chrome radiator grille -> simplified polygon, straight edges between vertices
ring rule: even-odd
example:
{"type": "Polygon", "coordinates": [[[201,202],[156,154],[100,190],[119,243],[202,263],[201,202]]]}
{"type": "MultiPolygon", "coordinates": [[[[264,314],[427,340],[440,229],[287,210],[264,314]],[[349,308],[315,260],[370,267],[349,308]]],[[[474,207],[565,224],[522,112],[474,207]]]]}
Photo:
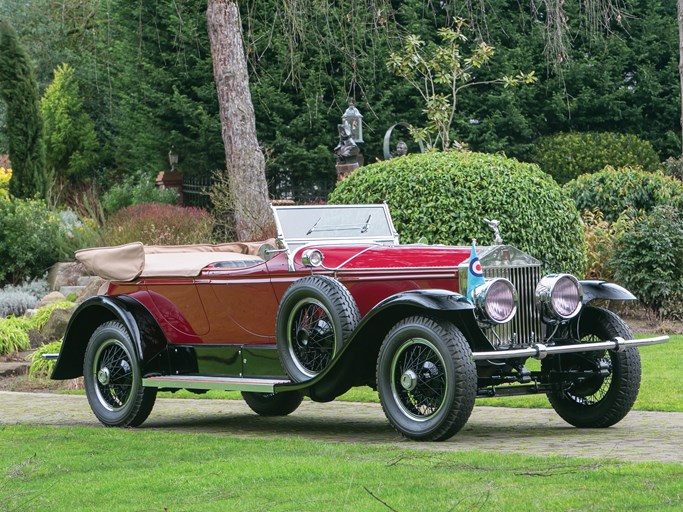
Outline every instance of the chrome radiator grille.
{"type": "Polygon", "coordinates": [[[541,278],[539,265],[521,267],[505,266],[500,267],[492,266],[483,266],[484,274],[486,278],[502,277],[511,281],[517,290],[519,301],[517,313],[511,322],[503,325],[498,325],[486,330],[489,339],[496,348],[513,346],[528,345],[541,341],[542,335],[542,325],[540,315],[535,304],[535,288],[541,278]]]}

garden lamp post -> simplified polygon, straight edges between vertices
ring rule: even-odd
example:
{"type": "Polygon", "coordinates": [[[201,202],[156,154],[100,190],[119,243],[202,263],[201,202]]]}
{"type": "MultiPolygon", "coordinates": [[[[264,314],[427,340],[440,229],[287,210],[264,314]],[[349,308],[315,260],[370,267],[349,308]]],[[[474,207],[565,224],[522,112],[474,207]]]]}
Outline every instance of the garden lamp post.
{"type": "Polygon", "coordinates": [[[353,140],[356,143],[364,143],[363,138],[363,129],[362,122],[363,116],[354,104],[352,102],[342,116],[342,124],[346,123],[350,126],[353,140]]]}
{"type": "Polygon", "coordinates": [[[341,120],[341,124],[338,124],[339,142],[334,149],[337,159],[336,169],[337,173],[338,181],[342,180],[357,168],[363,165],[364,160],[358,144],[364,142],[362,136],[362,121],[363,117],[354,104],[350,104],[342,116],[341,120]]]}

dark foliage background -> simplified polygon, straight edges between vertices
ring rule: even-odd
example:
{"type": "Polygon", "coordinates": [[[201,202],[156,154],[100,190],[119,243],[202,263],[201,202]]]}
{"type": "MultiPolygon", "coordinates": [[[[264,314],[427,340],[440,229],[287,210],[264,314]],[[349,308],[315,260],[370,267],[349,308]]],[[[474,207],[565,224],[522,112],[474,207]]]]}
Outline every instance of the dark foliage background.
{"type": "MultiPolygon", "coordinates": [[[[461,94],[454,136],[479,152],[502,152],[525,161],[539,137],[563,131],[603,131],[631,133],[651,142],[661,159],[680,154],[676,8],[674,0],[625,0],[623,21],[604,37],[593,37],[583,29],[578,2],[567,2],[573,46],[569,62],[557,65],[545,57],[543,9],[528,1],[491,0],[485,4],[486,19],[481,18],[479,4],[468,2],[431,2],[424,0],[309,2],[302,0],[246,0],[240,3],[251,75],[251,89],[257,116],[258,137],[266,155],[268,178],[273,196],[310,200],[325,196],[335,181],[333,148],[337,142],[336,126],[350,99],[355,100],[365,117],[365,156],[368,163],[382,157],[382,139],[387,128],[398,121],[423,122],[422,106],[408,85],[385,70],[387,53],[399,48],[398,34],[413,33],[429,40],[456,15],[472,19],[472,40],[483,39],[497,49],[491,65],[481,71],[481,79],[534,70],[540,78],[536,85],[516,88],[489,87],[473,88],[461,94]]],[[[0,6],[0,16],[16,27],[35,64],[41,91],[49,84],[54,68],[65,61],[75,68],[86,110],[95,124],[102,151],[97,175],[105,188],[117,177],[139,171],[151,176],[168,167],[167,152],[173,143],[180,154],[179,169],[189,175],[206,175],[224,166],[218,111],[205,18],[206,1],[190,0],[133,2],[86,0],[5,0],[0,6]]],[[[7,130],[2,122],[0,153],[7,150],[7,130]]]]}

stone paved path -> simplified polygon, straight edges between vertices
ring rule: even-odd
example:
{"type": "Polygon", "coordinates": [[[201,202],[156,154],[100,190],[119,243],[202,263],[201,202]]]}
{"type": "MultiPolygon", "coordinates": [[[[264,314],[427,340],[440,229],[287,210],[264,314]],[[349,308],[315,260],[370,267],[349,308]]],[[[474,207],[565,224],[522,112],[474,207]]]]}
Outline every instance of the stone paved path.
{"type": "MultiPolygon", "coordinates": [[[[504,408],[477,406],[465,429],[445,443],[417,443],[404,440],[390,428],[378,404],[336,402],[321,404],[305,401],[295,413],[285,418],[265,418],[254,415],[242,401],[223,400],[159,399],[150,417],[141,428],[261,439],[290,437],[339,442],[361,442],[440,451],[479,450],[543,455],[556,454],[573,457],[639,461],[656,461],[683,464],[683,413],[670,413],[633,411],[620,423],[610,429],[577,429],[566,424],[552,410],[504,408]]],[[[4,392],[0,392],[0,425],[101,426],[90,410],[85,396],[4,392]]]]}

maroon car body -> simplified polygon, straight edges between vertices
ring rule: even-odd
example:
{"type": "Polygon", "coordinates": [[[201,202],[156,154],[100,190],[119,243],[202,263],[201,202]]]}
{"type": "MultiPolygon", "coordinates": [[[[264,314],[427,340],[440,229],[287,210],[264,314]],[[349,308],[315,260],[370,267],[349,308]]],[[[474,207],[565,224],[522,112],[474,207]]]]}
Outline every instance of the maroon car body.
{"type": "Polygon", "coordinates": [[[241,390],[248,405],[260,415],[283,415],[294,411],[305,394],[315,401],[330,401],[354,386],[367,385],[377,389],[388,420],[402,435],[419,440],[448,439],[467,422],[476,397],[545,393],[559,414],[573,425],[599,427],[614,424],[628,412],[637,394],[641,370],[636,345],[664,342],[666,337],[634,341],[626,325],[613,313],[586,305],[595,298],[634,299],[624,288],[597,281],[579,281],[565,273],[541,277],[541,263],[513,247],[502,245],[478,248],[487,280],[468,296],[467,285],[471,247],[400,245],[386,205],[338,207],[274,207],[278,229],[278,241],[230,246],[161,248],[125,247],[86,252],[87,257],[117,263],[124,251],[142,251],[141,271],[109,282],[103,293],[84,302],[71,319],[53,376],[57,380],[85,375],[86,392],[95,415],[106,425],[140,425],[151,412],[157,389],[241,390]],[[523,363],[530,358],[544,359],[541,370],[528,371],[523,363]],[[173,269],[174,262],[188,263],[190,268],[173,269]]]}

